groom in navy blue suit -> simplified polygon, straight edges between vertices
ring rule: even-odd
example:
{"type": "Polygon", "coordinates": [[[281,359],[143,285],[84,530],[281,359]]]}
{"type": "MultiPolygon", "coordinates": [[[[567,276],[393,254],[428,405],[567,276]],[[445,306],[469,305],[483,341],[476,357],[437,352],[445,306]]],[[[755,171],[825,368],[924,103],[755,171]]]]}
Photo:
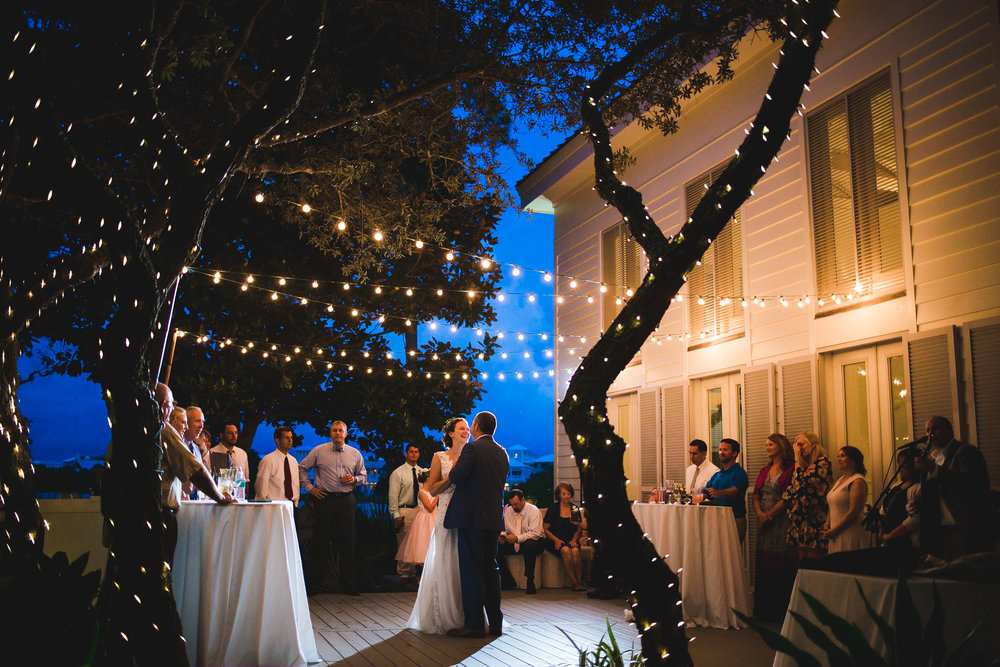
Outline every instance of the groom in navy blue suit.
{"type": "Polygon", "coordinates": [[[484,622],[484,607],[490,635],[502,635],[501,591],[499,572],[495,561],[499,534],[504,528],[502,515],[504,486],[509,467],[509,459],[506,451],[492,438],[496,428],[496,418],[491,412],[480,412],[473,421],[470,433],[475,440],[466,444],[448,479],[456,487],[444,520],[444,527],[458,531],[458,553],[464,617],[464,627],[449,630],[448,635],[460,637],[483,637],[486,633],[484,622]]]}

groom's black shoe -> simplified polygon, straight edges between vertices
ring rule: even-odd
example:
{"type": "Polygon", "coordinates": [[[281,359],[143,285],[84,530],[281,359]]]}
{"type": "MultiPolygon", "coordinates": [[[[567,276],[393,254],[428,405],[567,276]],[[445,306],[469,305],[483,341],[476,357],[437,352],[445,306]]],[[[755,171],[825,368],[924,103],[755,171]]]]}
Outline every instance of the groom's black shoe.
{"type": "Polygon", "coordinates": [[[470,638],[484,638],[486,633],[481,630],[475,630],[465,627],[461,627],[459,628],[451,629],[447,631],[448,635],[453,637],[470,638]]]}
{"type": "Polygon", "coordinates": [[[535,585],[533,581],[529,580],[527,583],[526,588],[526,593],[529,594],[536,594],[536,589],[535,585]]]}
{"type": "Polygon", "coordinates": [[[492,636],[500,636],[504,633],[502,633],[502,628],[492,628],[492,626],[489,630],[489,634],[492,636]]]}

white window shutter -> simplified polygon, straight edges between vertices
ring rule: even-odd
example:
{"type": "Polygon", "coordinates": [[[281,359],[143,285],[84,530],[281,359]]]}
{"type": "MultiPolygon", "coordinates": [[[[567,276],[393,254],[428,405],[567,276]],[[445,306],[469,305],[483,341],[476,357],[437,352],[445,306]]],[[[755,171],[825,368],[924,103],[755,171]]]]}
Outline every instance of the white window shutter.
{"type": "Polygon", "coordinates": [[[1000,431],[1000,319],[965,325],[966,390],[971,392],[969,404],[969,441],[979,446],[986,461],[989,475],[993,488],[1000,488],[1000,441],[997,436],[1000,431]]]}
{"type": "Polygon", "coordinates": [[[640,486],[643,500],[655,488],[661,486],[661,480],[659,476],[660,465],[659,418],[659,389],[641,390],[638,394],[639,408],[639,422],[640,430],[638,439],[639,449],[640,471],[640,486]]]}
{"type": "Polygon", "coordinates": [[[925,433],[926,420],[932,416],[944,416],[950,420],[957,434],[961,434],[961,418],[957,387],[958,383],[956,356],[956,339],[954,326],[910,335],[906,338],[910,394],[914,436],[925,433]]]}
{"type": "Polygon", "coordinates": [[[814,366],[813,360],[808,359],[800,361],[785,363],[779,366],[782,413],[781,428],[783,433],[792,442],[798,434],[808,430],[816,430],[814,366]]]}
{"type": "Polygon", "coordinates": [[[764,445],[766,438],[775,431],[774,369],[772,363],[744,370],[742,375],[743,397],[744,442],[741,444],[743,456],[743,464],[750,482],[747,492],[748,524],[748,531],[745,543],[749,560],[749,570],[751,587],[755,584],[755,567],[757,528],[757,519],[753,511],[752,496],[754,484],[758,473],[767,461],[764,445]]]}
{"type": "Polygon", "coordinates": [[[662,419],[663,461],[664,479],[671,479],[679,483],[683,483],[688,462],[687,449],[689,441],[688,437],[686,399],[686,386],[682,385],[662,387],[662,419]]]}
{"type": "Polygon", "coordinates": [[[816,111],[807,120],[811,207],[816,258],[817,291],[822,299],[860,290],[862,297],[898,293],[905,289],[903,270],[898,171],[890,76],[886,72],[816,111]]]}
{"type": "MultiPolygon", "coordinates": [[[[688,294],[689,332],[700,336],[691,341],[698,345],[701,333],[711,337],[744,333],[744,310],[739,303],[743,292],[742,245],[741,214],[738,209],[734,216],[708,249],[704,253],[699,264],[688,274],[688,294]]],[[[688,217],[692,214],[706,191],[706,186],[711,185],[723,172],[727,163],[701,175],[684,186],[688,217]]]]}

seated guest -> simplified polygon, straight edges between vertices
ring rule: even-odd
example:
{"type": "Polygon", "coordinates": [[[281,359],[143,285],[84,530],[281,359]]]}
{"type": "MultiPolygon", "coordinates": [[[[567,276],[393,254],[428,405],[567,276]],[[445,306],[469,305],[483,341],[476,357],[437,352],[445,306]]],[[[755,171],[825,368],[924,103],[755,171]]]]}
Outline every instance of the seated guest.
{"type": "Polygon", "coordinates": [[[524,571],[526,579],[526,593],[531,594],[537,593],[534,579],[536,559],[544,550],[545,546],[541,512],[535,505],[526,502],[523,492],[519,489],[513,489],[508,495],[508,504],[503,510],[505,530],[500,533],[497,560],[500,568],[502,588],[515,590],[516,586],[505,556],[519,554],[524,557],[524,571]]]}
{"type": "Polygon", "coordinates": [[[841,448],[838,453],[837,462],[841,475],[833,485],[827,495],[829,511],[823,536],[828,542],[827,553],[831,554],[841,551],[859,550],[871,547],[871,537],[862,524],[864,506],[868,495],[868,487],[864,477],[866,470],[863,460],[863,454],[858,448],[848,445],[841,448]]]}
{"type": "Polygon", "coordinates": [[[547,550],[562,558],[565,571],[571,577],[574,591],[587,591],[582,579],[582,561],[580,549],[580,541],[583,530],[583,523],[581,509],[571,502],[574,495],[573,485],[562,481],[555,488],[555,502],[547,509],[543,521],[543,531],[547,539],[547,550]]]}
{"type": "Polygon", "coordinates": [[[795,459],[795,472],[782,497],[789,519],[787,543],[796,550],[800,561],[805,558],[818,559],[825,555],[827,543],[822,534],[827,518],[828,508],[826,498],[831,482],[831,463],[822,446],[818,435],[812,431],[805,431],[797,437],[793,444],[795,459]]]}
{"type": "Polygon", "coordinates": [[[396,559],[399,564],[408,564],[413,565],[411,577],[416,578],[416,566],[424,564],[437,517],[437,507],[440,496],[432,496],[426,482],[430,474],[430,470],[421,470],[417,475],[418,484],[423,485],[417,493],[418,507],[408,529],[403,537],[397,550],[396,559]]]}
{"type": "Polygon", "coordinates": [[[758,474],[753,494],[753,506],[758,522],[756,560],[756,583],[754,595],[754,617],[763,620],[777,620],[783,618],[787,609],[796,573],[796,554],[786,543],[788,519],[781,496],[791,479],[794,468],[794,457],[791,445],[783,434],[775,433],[768,436],[765,446],[768,462],[758,474]]]}
{"type": "Polygon", "coordinates": [[[990,483],[986,464],[983,455],[977,446],[957,440],[949,420],[941,416],[933,416],[927,420],[925,433],[928,439],[927,452],[915,460],[915,467],[926,475],[921,485],[919,506],[921,551],[948,560],[964,555],[994,550],[997,524],[996,511],[990,497],[990,483]]]}
{"type": "Polygon", "coordinates": [[[685,488],[691,496],[702,493],[703,489],[712,476],[719,471],[718,467],[708,459],[707,454],[708,447],[706,442],[697,438],[689,443],[689,457],[691,465],[687,467],[685,477],[685,488]]]}
{"type": "Polygon", "coordinates": [[[275,450],[264,456],[259,463],[255,485],[255,499],[260,500],[289,500],[297,507],[300,497],[300,488],[298,474],[298,462],[289,452],[294,443],[294,437],[292,429],[286,426],[279,426],[274,432],[275,450]]]}
{"type": "Polygon", "coordinates": [[[898,481],[887,492],[879,510],[880,522],[880,533],[888,534],[901,524],[907,517],[908,490],[919,482],[914,463],[917,454],[916,450],[904,450],[897,455],[898,481]]]}
{"type": "Polygon", "coordinates": [[[737,530],[740,542],[744,541],[747,527],[745,494],[749,484],[747,475],[743,468],[736,462],[740,449],[739,443],[735,440],[727,438],[720,441],[719,448],[719,459],[722,466],[721,470],[713,475],[705,486],[704,493],[711,498],[714,504],[731,507],[736,521],[737,530]]]}

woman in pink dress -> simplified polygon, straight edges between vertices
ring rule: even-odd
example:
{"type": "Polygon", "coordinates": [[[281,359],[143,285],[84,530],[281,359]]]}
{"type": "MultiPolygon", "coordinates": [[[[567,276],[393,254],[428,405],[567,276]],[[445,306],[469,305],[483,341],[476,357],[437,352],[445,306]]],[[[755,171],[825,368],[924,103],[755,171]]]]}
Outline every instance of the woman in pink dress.
{"type": "Polygon", "coordinates": [[[864,506],[868,495],[868,487],[864,477],[866,471],[861,450],[849,445],[841,448],[838,453],[837,463],[842,475],[833,485],[827,496],[829,514],[823,535],[828,541],[828,553],[868,548],[872,546],[872,535],[867,532],[862,524],[864,506]]]}
{"type": "Polygon", "coordinates": [[[437,516],[438,497],[430,495],[425,483],[429,475],[429,471],[421,471],[417,477],[417,481],[423,485],[418,495],[419,502],[416,514],[409,530],[402,540],[397,553],[396,561],[423,564],[425,559],[437,516]]]}

